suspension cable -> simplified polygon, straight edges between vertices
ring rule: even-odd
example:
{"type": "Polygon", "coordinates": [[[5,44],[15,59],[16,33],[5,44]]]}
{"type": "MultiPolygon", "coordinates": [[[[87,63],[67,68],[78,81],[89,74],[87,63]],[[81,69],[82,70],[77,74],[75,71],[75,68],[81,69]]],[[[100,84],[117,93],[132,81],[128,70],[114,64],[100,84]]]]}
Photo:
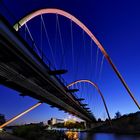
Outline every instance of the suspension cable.
{"type": "Polygon", "coordinates": [[[99,81],[100,81],[102,73],[104,60],[104,54],[102,57],[101,64],[99,72],[99,81]]]}
{"type": "Polygon", "coordinates": [[[56,61],[55,60],[53,51],[50,41],[47,30],[44,20],[42,14],[41,17],[42,22],[45,32],[46,37],[49,45],[49,47],[51,51],[53,62],[56,69],[56,61]]]}
{"type": "Polygon", "coordinates": [[[97,79],[98,67],[98,59],[99,55],[98,57],[99,53],[99,49],[97,47],[96,57],[95,70],[95,80],[97,84],[97,79]]]}
{"type": "Polygon", "coordinates": [[[79,49],[77,54],[75,57],[76,61],[75,59],[75,74],[74,78],[77,79],[77,77],[79,69],[79,60],[81,60],[82,49],[79,49]],[[77,59],[76,58],[77,55],[77,59]]]}
{"type": "Polygon", "coordinates": [[[36,49],[38,56],[41,57],[40,52],[37,46],[36,45],[32,35],[27,24],[25,24],[25,26],[29,35],[30,38],[33,44],[31,45],[33,45],[33,49],[36,49]]]}
{"type": "Polygon", "coordinates": [[[72,56],[73,68],[74,70],[74,52],[73,39],[73,27],[72,20],[70,20],[71,33],[71,42],[72,52],[72,56]]]}
{"type": "Polygon", "coordinates": [[[57,38],[58,34],[57,36],[58,32],[58,28],[57,25],[58,27],[57,22],[57,17],[56,15],[55,22],[55,40],[54,44],[55,42],[54,49],[54,54],[56,54],[57,42],[57,38]]]}
{"type": "MultiPolygon", "coordinates": [[[[40,31],[41,29],[40,34],[40,42],[41,52],[41,56],[43,60],[43,31],[42,24],[42,20],[39,21],[41,21],[40,24],[40,31]]],[[[40,17],[41,19],[41,16],[40,17]]]]}
{"type": "MultiPolygon", "coordinates": [[[[91,60],[91,68],[93,64],[92,57],[93,59],[92,49],[93,45],[92,40],[91,38],[90,45],[91,51],[90,49],[91,53],[90,52],[91,60]]],[[[91,81],[93,79],[92,74],[93,72],[91,70],[91,81]]]]}
{"type": "MultiPolygon", "coordinates": [[[[83,51],[84,49],[83,55],[84,60],[85,58],[85,47],[86,49],[85,44],[85,34],[84,30],[82,30],[82,34],[83,42],[83,51]]],[[[86,73],[86,69],[84,69],[83,72],[86,73]]]]}
{"type": "Polygon", "coordinates": [[[61,48],[62,58],[60,63],[60,67],[61,69],[64,62],[64,66],[66,69],[66,65],[64,57],[65,55],[64,47],[63,42],[61,30],[60,25],[58,14],[56,14],[56,24],[58,28],[58,31],[60,40],[61,48]]]}

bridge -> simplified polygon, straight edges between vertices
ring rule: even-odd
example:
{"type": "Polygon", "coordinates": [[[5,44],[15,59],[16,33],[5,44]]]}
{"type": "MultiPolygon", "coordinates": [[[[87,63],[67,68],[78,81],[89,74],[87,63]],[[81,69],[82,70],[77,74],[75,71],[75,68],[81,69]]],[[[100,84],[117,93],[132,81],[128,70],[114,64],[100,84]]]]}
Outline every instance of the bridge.
{"type": "MultiPolygon", "coordinates": [[[[80,101],[85,99],[78,98],[74,93],[79,90],[73,88],[69,88],[74,84],[79,82],[79,80],[69,84],[63,79],[61,75],[67,72],[67,69],[56,69],[47,58],[47,57],[43,52],[42,45],[39,47],[36,45],[32,35],[27,24],[30,21],[39,16],[41,17],[41,30],[44,27],[45,34],[48,40],[48,36],[44,20],[42,14],[56,14],[58,19],[58,14],[68,19],[70,19],[71,23],[71,30],[72,32],[72,22],[79,26],[91,39],[95,43],[102,53],[103,55],[109,63],[127,91],[130,96],[140,110],[140,107],[137,101],[134,97],[123,78],[115,66],[105,50],[101,44],[92,33],[82,22],[72,15],[62,10],[56,9],[42,9],[29,14],[24,17],[13,26],[9,24],[4,17],[0,16],[0,80],[1,84],[16,90],[20,92],[22,96],[29,96],[39,100],[39,103],[34,106],[31,110],[26,111],[26,113],[33,109],[42,103],[46,103],[65,111],[78,117],[88,122],[94,122],[95,118],[89,109],[84,106],[88,106],[80,101]],[[29,37],[31,43],[25,40],[20,34],[20,30],[24,25],[29,37]]],[[[103,95],[98,86],[93,82],[89,80],[80,80],[82,82],[87,82],[91,84],[96,88],[100,95],[104,104],[105,109],[107,113],[109,120],[111,121],[108,108],[103,95]]],[[[72,42],[72,48],[73,46],[73,36],[71,31],[72,42]]],[[[74,57],[72,57],[73,61],[74,64],[74,57]]],[[[54,57],[52,59],[55,63],[54,57]]],[[[62,44],[62,40],[60,39],[60,40],[62,44]]],[[[51,47],[50,42],[49,45],[51,47]]]]}
{"type": "Polygon", "coordinates": [[[26,43],[18,36],[14,30],[10,28],[10,27],[6,21],[2,20],[4,18],[1,18],[1,40],[0,45],[1,43],[0,53],[1,59],[4,61],[1,61],[0,68],[1,83],[9,87],[19,91],[23,94],[26,95],[28,92],[28,95],[41,101],[44,102],[48,103],[59,108],[76,115],[88,121],[92,121],[93,120],[93,116],[92,116],[81,106],[79,101],[73,96],[72,95],[68,89],[56,76],[48,74],[51,71],[47,65],[43,64],[39,58],[32,52],[31,51],[26,43]]]}

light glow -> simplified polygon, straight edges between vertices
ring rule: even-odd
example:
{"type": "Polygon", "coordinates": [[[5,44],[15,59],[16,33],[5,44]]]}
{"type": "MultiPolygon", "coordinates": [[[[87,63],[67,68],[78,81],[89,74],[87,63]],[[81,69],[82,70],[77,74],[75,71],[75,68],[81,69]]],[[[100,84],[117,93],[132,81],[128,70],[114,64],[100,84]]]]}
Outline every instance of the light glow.
{"type": "Polygon", "coordinates": [[[37,107],[43,103],[41,103],[40,102],[36,104],[25,111],[19,114],[8,121],[0,126],[0,130],[1,129],[9,124],[19,118],[25,114],[29,112],[37,107]]]}

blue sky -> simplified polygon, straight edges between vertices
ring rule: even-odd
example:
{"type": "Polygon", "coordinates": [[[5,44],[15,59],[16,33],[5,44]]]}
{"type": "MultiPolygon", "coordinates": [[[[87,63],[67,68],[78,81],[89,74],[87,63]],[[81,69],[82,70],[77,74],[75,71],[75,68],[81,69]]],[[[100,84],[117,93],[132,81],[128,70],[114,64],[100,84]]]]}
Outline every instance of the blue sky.
{"type": "MultiPolygon", "coordinates": [[[[35,10],[45,8],[58,8],[67,11],[72,14],[83,22],[94,34],[99,40],[106,50],[122,75],[128,84],[134,95],[140,103],[140,96],[139,94],[140,90],[139,86],[140,80],[140,73],[139,75],[140,67],[140,57],[139,53],[140,49],[140,8],[140,2],[137,0],[106,0],[108,1],[102,0],[70,0],[66,1],[62,0],[41,0],[43,1],[35,0],[25,1],[12,0],[14,1],[3,0],[3,1],[9,10],[15,16],[14,20],[0,2],[0,10],[1,14],[5,16],[9,22],[13,25],[15,22],[28,13],[35,10]]],[[[118,110],[123,114],[138,111],[138,109],[132,101],[124,88],[113,71],[109,64],[104,60],[101,79],[97,80],[98,75],[95,78],[95,72],[96,54],[97,48],[94,44],[93,53],[93,65],[90,65],[91,57],[90,39],[85,35],[85,48],[81,46],[83,46],[82,31],[75,25],[73,25],[73,29],[75,58],[75,63],[74,70],[70,64],[68,63],[72,63],[69,58],[71,57],[70,50],[71,43],[70,36],[70,30],[69,25],[65,24],[70,22],[66,18],[59,17],[60,26],[64,44],[68,57],[65,56],[66,62],[66,68],[68,69],[68,73],[64,76],[65,80],[69,83],[77,79],[81,79],[85,78],[90,79],[98,84],[105,97],[112,118],[118,110]],[[78,68],[77,76],[73,76],[75,73],[77,62],[79,63],[78,68]],[[79,56],[81,49],[82,56],[79,56]],[[77,60],[78,57],[81,60],[77,60]]],[[[8,119],[37,102],[38,101],[29,97],[20,97],[17,92],[7,88],[0,85],[0,102],[1,104],[0,109],[0,113],[5,114],[7,119],[8,119]]],[[[67,115],[57,109],[51,108],[46,104],[44,104],[39,107],[23,117],[16,121],[16,123],[32,122],[39,121],[44,121],[54,116],[61,118],[67,117],[67,115]]],[[[90,106],[92,111],[97,118],[99,117],[103,118],[107,117],[100,97],[97,92],[95,92],[94,88],[89,85],[81,85],[86,87],[80,91],[87,92],[87,101],[91,104],[90,106]],[[90,95],[91,101],[89,98],[90,95]]],[[[51,38],[52,46],[58,48],[55,53],[56,60],[61,57],[59,50],[60,44],[58,37],[57,44],[59,46],[55,46],[53,38],[54,37],[51,33],[55,32],[54,25],[55,27],[55,16],[45,16],[44,14],[44,19],[46,22],[48,28],[48,32],[51,38]]],[[[27,25],[30,27],[33,34],[35,38],[37,38],[36,31],[34,30],[37,25],[39,25],[38,19],[36,19],[27,25]]],[[[97,72],[99,76],[99,71],[102,55],[99,50],[97,72]]],[[[46,54],[48,58],[52,61],[52,57],[48,51],[46,54]]],[[[45,45],[45,37],[44,39],[44,47],[45,45]]],[[[39,28],[35,30],[39,30],[39,28]]]]}

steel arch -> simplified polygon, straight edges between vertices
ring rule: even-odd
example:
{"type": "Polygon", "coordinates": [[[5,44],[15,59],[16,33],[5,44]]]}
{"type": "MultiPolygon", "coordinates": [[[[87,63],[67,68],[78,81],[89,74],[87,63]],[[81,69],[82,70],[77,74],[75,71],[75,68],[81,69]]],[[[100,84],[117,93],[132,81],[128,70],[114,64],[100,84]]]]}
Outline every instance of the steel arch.
{"type": "Polygon", "coordinates": [[[93,87],[95,87],[101,97],[102,100],[105,108],[106,112],[107,113],[110,124],[111,124],[111,118],[109,113],[108,108],[106,104],[105,98],[104,97],[98,86],[93,82],[89,80],[83,79],[82,80],[78,80],[71,83],[67,86],[67,88],[71,87],[71,86],[76,84],[77,83],[84,83],[82,82],[86,83],[90,83],[93,87]]]}
{"type": "Polygon", "coordinates": [[[71,20],[87,33],[95,43],[97,46],[101,51],[105,57],[108,62],[111,66],[118,77],[127,91],[130,96],[138,108],[140,109],[140,105],[139,104],[130,90],[128,86],[122,76],[119,72],[109,56],[102,45],[97,39],[91,31],[79,20],[75,17],[69,13],[63,10],[52,8],[48,8],[44,9],[38,10],[29,14],[23,18],[18,22],[14,25],[14,28],[17,32],[20,26],[21,27],[26,23],[35,17],[43,14],[57,14],[65,17],[71,20]]]}

